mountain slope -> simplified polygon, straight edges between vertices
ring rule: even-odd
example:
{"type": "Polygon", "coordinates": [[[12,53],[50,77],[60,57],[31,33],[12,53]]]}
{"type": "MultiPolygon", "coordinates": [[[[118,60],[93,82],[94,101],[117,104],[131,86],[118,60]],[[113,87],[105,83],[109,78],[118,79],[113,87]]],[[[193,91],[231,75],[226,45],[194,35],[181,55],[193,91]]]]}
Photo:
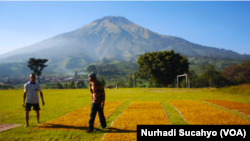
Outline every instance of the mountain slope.
{"type": "Polygon", "coordinates": [[[41,58],[46,58],[53,61],[61,57],[61,62],[69,57],[84,57],[85,63],[86,65],[106,57],[107,59],[114,58],[121,60],[127,60],[131,59],[135,62],[137,55],[152,51],[173,50],[187,56],[209,56],[221,58],[239,58],[246,57],[250,58],[249,56],[243,56],[233,51],[220,49],[198,45],[177,37],[171,36],[161,35],[135,24],[123,17],[108,16],[94,21],[72,32],[64,33],[40,42],[27,47],[22,48],[2,55],[1,56],[0,62],[18,62],[27,61],[30,57],[41,58]]]}

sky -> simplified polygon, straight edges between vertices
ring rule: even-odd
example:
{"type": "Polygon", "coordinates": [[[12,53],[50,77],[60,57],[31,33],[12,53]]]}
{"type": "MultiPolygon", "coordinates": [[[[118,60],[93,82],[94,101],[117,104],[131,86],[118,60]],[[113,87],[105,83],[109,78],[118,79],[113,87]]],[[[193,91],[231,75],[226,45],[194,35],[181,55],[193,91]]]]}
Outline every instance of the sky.
{"type": "Polygon", "coordinates": [[[234,51],[241,54],[250,54],[250,1],[72,1],[0,1],[0,55],[14,50],[20,48],[34,44],[57,35],[75,30],[96,20],[108,16],[121,16],[138,25],[160,34],[174,36],[182,38],[190,42],[205,46],[234,51]]]}

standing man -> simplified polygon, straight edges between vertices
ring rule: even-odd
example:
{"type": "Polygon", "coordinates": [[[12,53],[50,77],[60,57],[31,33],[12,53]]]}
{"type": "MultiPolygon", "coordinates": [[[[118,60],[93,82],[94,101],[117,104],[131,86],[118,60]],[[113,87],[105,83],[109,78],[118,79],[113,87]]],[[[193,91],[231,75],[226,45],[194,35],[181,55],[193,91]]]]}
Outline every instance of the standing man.
{"type": "Polygon", "coordinates": [[[26,125],[24,127],[30,126],[29,125],[29,113],[31,109],[32,106],[34,111],[35,110],[36,110],[37,118],[37,122],[38,126],[40,124],[39,121],[40,114],[39,113],[40,108],[39,105],[39,99],[38,92],[39,90],[42,101],[44,107],[45,103],[43,99],[43,95],[41,87],[39,83],[34,81],[36,80],[36,76],[33,72],[29,77],[30,81],[25,84],[24,86],[23,103],[23,107],[25,107],[25,113],[26,125]],[[25,101],[27,95],[26,107],[25,105],[25,101]]]}
{"type": "Polygon", "coordinates": [[[89,129],[85,131],[88,133],[93,131],[94,122],[97,111],[98,111],[99,117],[101,123],[102,129],[106,128],[106,122],[105,117],[103,111],[104,106],[105,102],[105,95],[104,88],[102,83],[96,79],[96,74],[93,72],[91,72],[88,76],[90,81],[89,85],[90,93],[91,91],[92,104],[90,116],[89,125],[89,129]]]}

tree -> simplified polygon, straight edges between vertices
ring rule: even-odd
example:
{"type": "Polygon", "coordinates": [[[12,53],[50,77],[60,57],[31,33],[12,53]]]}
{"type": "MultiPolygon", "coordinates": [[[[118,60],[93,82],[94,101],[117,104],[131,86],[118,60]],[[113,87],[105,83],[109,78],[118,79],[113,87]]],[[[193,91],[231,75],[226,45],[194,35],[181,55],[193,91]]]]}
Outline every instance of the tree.
{"type": "Polygon", "coordinates": [[[129,84],[129,88],[130,86],[132,89],[133,86],[133,82],[132,73],[130,73],[129,76],[129,81],[128,79],[129,84]]]}
{"type": "Polygon", "coordinates": [[[103,76],[101,76],[100,81],[103,85],[103,87],[105,87],[105,83],[106,83],[103,76]]]}
{"type": "Polygon", "coordinates": [[[74,84],[75,85],[74,81],[71,81],[69,85],[70,90],[71,89],[74,89],[75,88],[74,84]]]}
{"type": "Polygon", "coordinates": [[[103,73],[104,67],[103,65],[100,65],[95,68],[97,68],[97,72],[100,76],[101,75],[102,71],[103,73]]]}
{"type": "Polygon", "coordinates": [[[207,67],[208,71],[215,71],[215,69],[213,65],[211,64],[210,63],[207,67]]]}
{"type": "Polygon", "coordinates": [[[197,75],[194,70],[189,70],[188,73],[188,80],[189,78],[191,82],[192,81],[196,79],[197,79],[198,76],[197,75]]]}
{"type": "Polygon", "coordinates": [[[246,60],[240,64],[243,66],[250,66],[250,60],[246,60]]]}
{"type": "Polygon", "coordinates": [[[76,70],[75,69],[74,75],[74,79],[78,79],[78,75],[76,70]]]}
{"type": "Polygon", "coordinates": [[[89,73],[92,72],[97,73],[97,70],[95,65],[89,65],[87,68],[87,70],[89,73]]]}
{"type": "Polygon", "coordinates": [[[116,86],[117,85],[120,87],[124,87],[124,84],[121,78],[118,78],[120,79],[116,82],[116,86]]]}
{"type": "Polygon", "coordinates": [[[204,72],[197,77],[193,70],[190,70],[188,76],[189,74],[189,78],[191,81],[191,87],[221,87],[225,86],[229,84],[227,79],[221,74],[221,72],[215,70],[213,65],[209,64],[207,67],[207,71],[204,72]]]}
{"type": "Polygon", "coordinates": [[[224,77],[223,76],[221,73],[222,72],[216,71],[205,71],[198,79],[200,80],[197,80],[203,83],[201,86],[206,87],[222,87],[228,85],[228,80],[224,77]]]}
{"type": "Polygon", "coordinates": [[[198,83],[197,85],[197,79],[198,77],[194,70],[189,70],[188,73],[188,78],[190,81],[190,87],[197,87],[198,83]]]}
{"type": "Polygon", "coordinates": [[[39,76],[42,74],[42,70],[46,67],[48,66],[44,64],[49,60],[45,59],[40,59],[30,58],[28,62],[28,65],[27,65],[32,71],[33,69],[33,73],[34,73],[38,76],[38,80],[39,84],[40,82],[39,76]]]}
{"type": "Polygon", "coordinates": [[[57,89],[63,89],[63,86],[58,82],[56,85],[57,89]]]}
{"type": "Polygon", "coordinates": [[[134,87],[138,86],[137,85],[137,78],[139,77],[139,73],[137,72],[135,72],[134,75],[134,87]]]}
{"type": "Polygon", "coordinates": [[[250,66],[238,65],[234,65],[232,66],[227,66],[227,67],[223,69],[222,74],[222,75],[226,78],[233,84],[250,83],[250,66]]]}
{"type": "Polygon", "coordinates": [[[149,87],[152,87],[153,85],[152,81],[150,79],[149,81],[149,87]]]}
{"type": "Polygon", "coordinates": [[[199,73],[202,73],[207,69],[206,66],[202,64],[202,65],[199,66],[199,73]]]}
{"type": "Polygon", "coordinates": [[[215,80],[217,76],[218,77],[216,74],[214,67],[212,64],[209,64],[207,68],[208,69],[207,74],[209,78],[208,79],[210,88],[211,87],[215,86],[214,85],[214,78],[215,80]]]}
{"type": "Polygon", "coordinates": [[[139,74],[140,78],[148,80],[150,79],[155,81],[155,83],[161,84],[161,86],[165,87],[169,84],[172,84],[176,78],[177,75],[183,74],[188,72],[189,67],[189,63],[186,57],[183,56],[178,53],[174,53],[173,49],[171,51],[151,52],[140,55],[137,61],[139,74]]]}
{"type": "Polygon", "coordinates": [[[77,88],[84,88],[85,86],[85,82],[84,84],[83,80],[79,80],[76,85],[77,85],[77,88]]]}
{"type": "Polygon", "coordinates": [[[139,84],[143,84],[142,78],[141,80],[139,77],[138,82],[139,84]]]}
{"type": "Polygon", "coordinates": [[[68,89],[69,87],[67,83],[64,84],[64,89],[68,89]]]}
{"type": "Polygon", "coordinates": [[[184,79],[183,78],[180,84],[181,88],[185,88],[186,86],[186,80],[184,79]]]}
{"type": "Polygon", "coordinates": [[[109,62],[108,58],[107,60],[105,56],[102,60],[102,62],[103,64],[108,63],[109,63],[109,62]]]}

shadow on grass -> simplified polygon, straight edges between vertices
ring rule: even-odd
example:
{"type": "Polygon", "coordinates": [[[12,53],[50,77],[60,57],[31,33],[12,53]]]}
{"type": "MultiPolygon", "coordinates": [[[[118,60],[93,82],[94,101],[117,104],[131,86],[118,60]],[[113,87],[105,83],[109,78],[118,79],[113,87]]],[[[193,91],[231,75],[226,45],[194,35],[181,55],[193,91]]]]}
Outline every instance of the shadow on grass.
{"type": "Polygon", "coordinates": [[[108,127],[108,131],[107,129],[106,133],[135,133],[138,131],[132,130],[126,130],[112,127],[108,127]]]}
{"type": "MultiPolygon", "coordinates": [[[[48,124],[48,123],[45,125],[41,125],[43,126],[36,127],[36,129],[47,130],[51,129],[58,130],[88,130],[88,126],[71,126],[67,125],[53,124],[48,124]]],[[[112,127],[108,127],[108,129],[101,130],[101,129],[96,128],[96,131],[102,131],[108,133],[135,133],[138,131],[132,130],[128,130],[120,129],[112,127]]]]}
{"type": "Polygon", "coordinates": [[[73,126],[65,125],[55,124],[51,124],[47,123],[47,124],[37,127],[36,129],[51,129],[66,130],[88,130],[88,126],[73,126]]]}

